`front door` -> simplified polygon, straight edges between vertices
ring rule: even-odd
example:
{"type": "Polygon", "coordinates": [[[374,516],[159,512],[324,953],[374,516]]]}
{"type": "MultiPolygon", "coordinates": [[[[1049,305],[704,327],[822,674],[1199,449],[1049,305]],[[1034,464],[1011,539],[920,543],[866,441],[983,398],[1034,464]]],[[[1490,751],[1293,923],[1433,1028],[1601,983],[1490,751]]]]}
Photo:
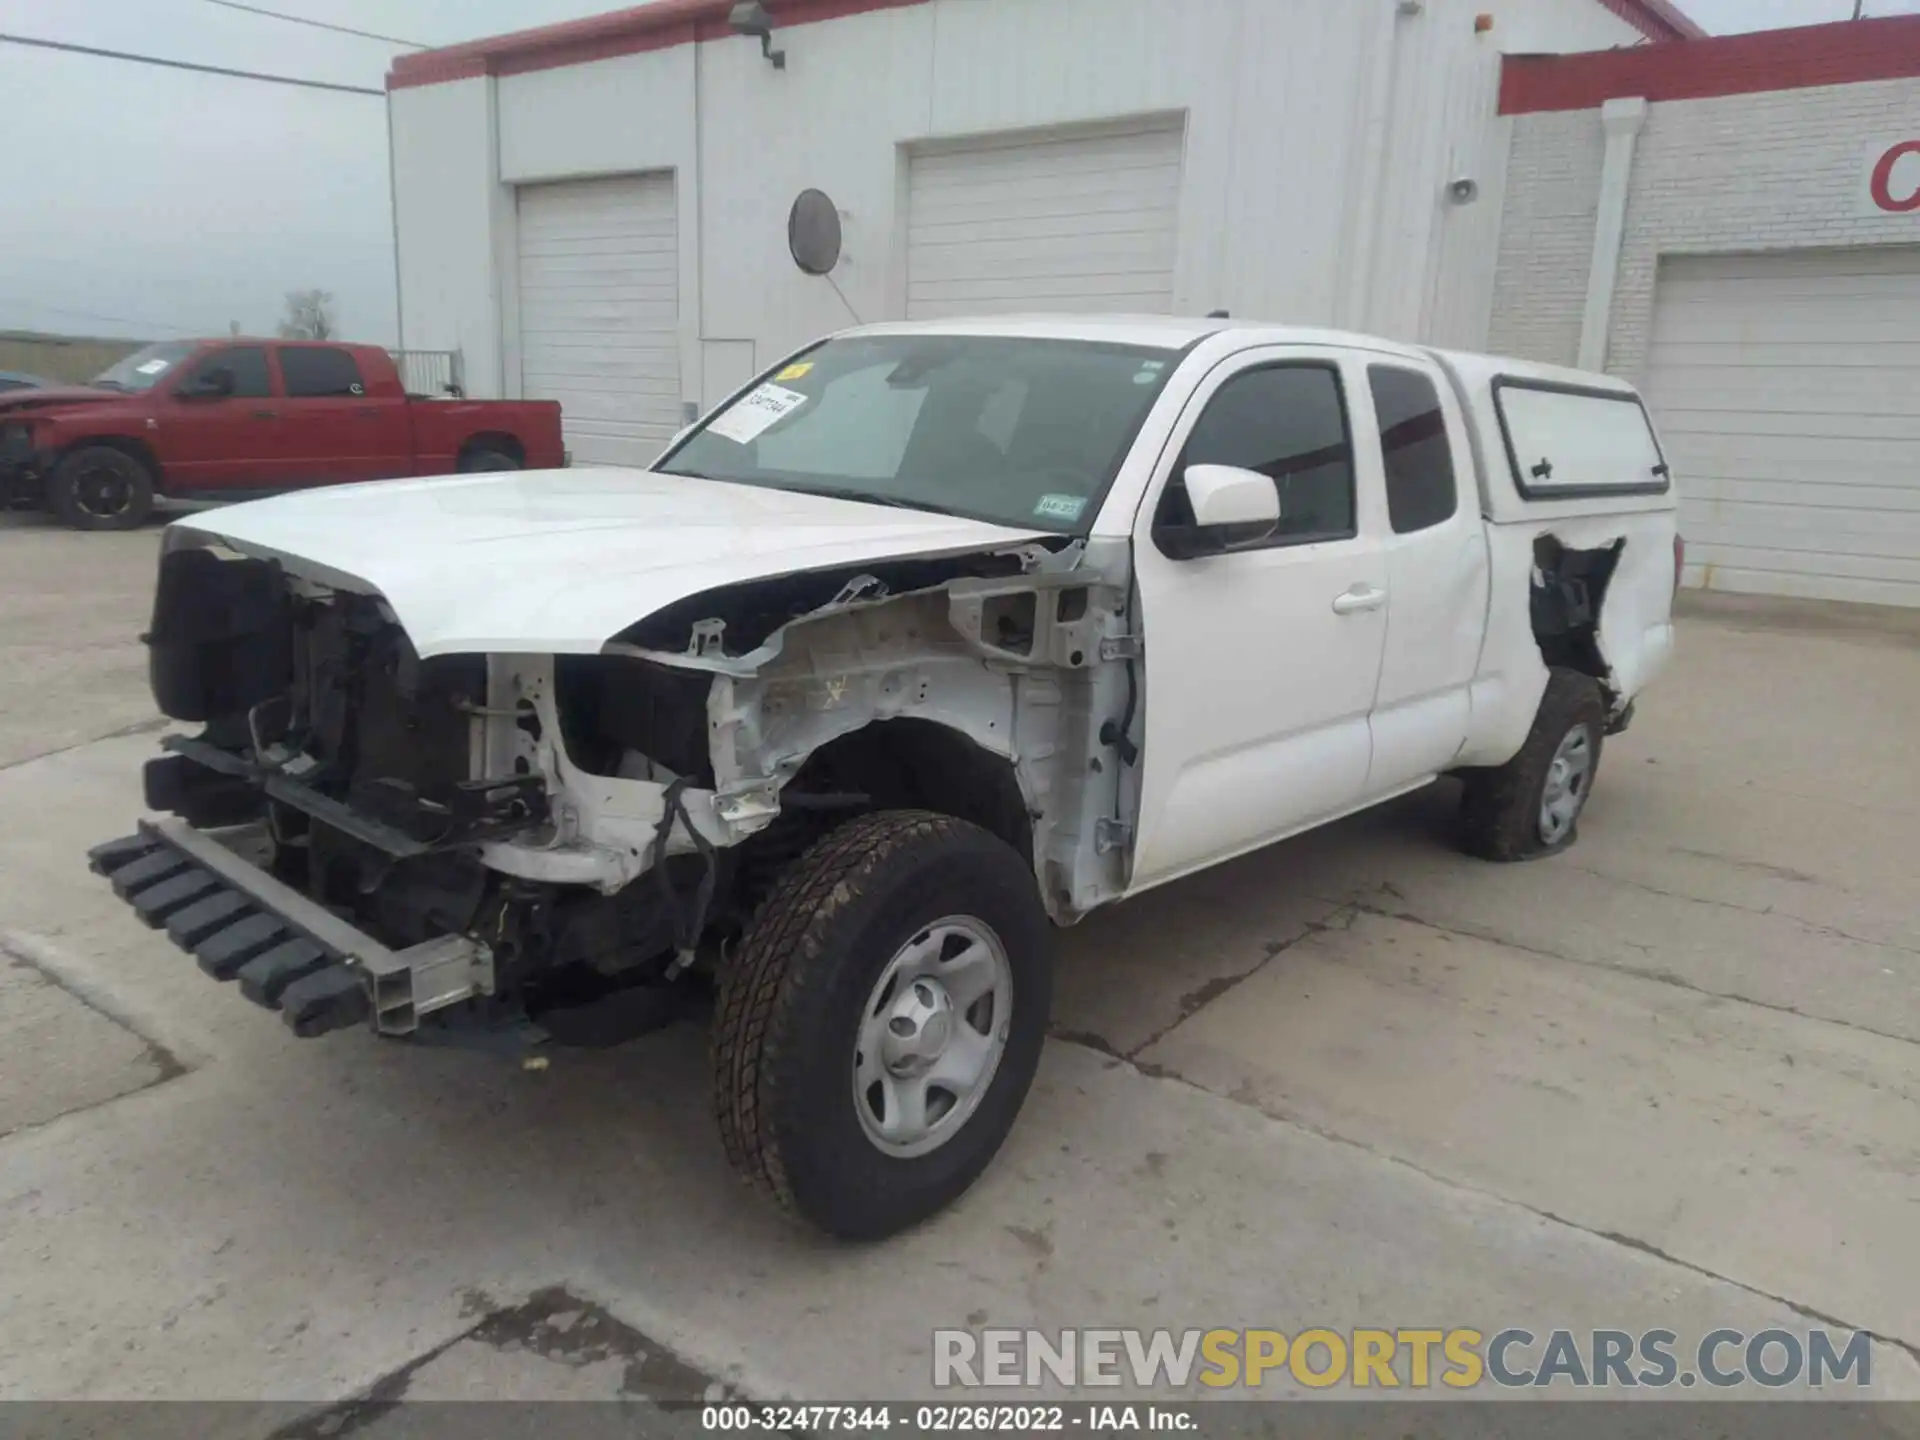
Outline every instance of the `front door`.
{"type": "Polygon", "coordinates": [[[1238,355],[1213,371],[1189,405],[1167,450],[1177,457],[1149,488],[1135,531],[1135,573],[1145,644],[1145,724],[1138,826],[1130,890],[1139,890],[1277,839],[1363,803],[1372,751],[1369,722],[1386,636],[1386,569],[1380,550],[1377,447],[1356,457],[1348,396],[1366,382],[1364,368],[1332,351],[1288,347],[1238,355]],[[1234,465],[1266,473],[1278,491],[1281,519],[1274,533],[1224,552],[1174,560],[1159,542],[1192,519],[1181,476],[1195,462],[1234,465]]]}
{"type": "Polygon", "coordinates": [[[170,492],[271,490],[285,485],[287,434],[270,373],[266,346],[233,344],[206,352],[180,374],[154,416],[154,442],[170,492]],[[231,382],[225,394],[194,394],[195,388],[218,371],[225,371],[231,382]]]}

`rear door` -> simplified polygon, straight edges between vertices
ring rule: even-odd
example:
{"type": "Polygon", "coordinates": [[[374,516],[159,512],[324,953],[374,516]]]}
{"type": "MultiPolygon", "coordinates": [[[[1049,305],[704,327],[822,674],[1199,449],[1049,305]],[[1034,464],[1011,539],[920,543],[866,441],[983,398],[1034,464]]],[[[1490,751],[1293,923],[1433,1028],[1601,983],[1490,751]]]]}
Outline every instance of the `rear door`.
{"type": "Polygon", "coordinates": [[[1489,591],[1489,557],[1485,527],[1473,498],[1466,424],[1454,393],[1434,366],[1422,361],[1383,356],[1366,366],[1367,435],[1381,450],[1387,517],[1381,541],[1386,568],[1388,600],[1385,646],[1373,716],[1373,759],[1367,788],[1378,796],[1434,776],[1450,764],[1467,738],[1471,708],[1470,694],[1486,626],[1489,591]]]}
{"type": "Polygon", "coordinates": [[[277,346],[277,357],[284,394],[283,409],[289,439],[291,484],[306,485],[383,478],[407,474],[411,457],[405,398],[373,395],[353,353],[343,347],[315,344],[277,346]]]}
{"type": "Polygon", "coordinates": [[[1364,803],[1371,757],[1369,722],[1387,631],[1387,571],[1381,547],[1378,450],[1354,445],[1354,395],[1367,384],[1364,366],[1338,350],[1274,346],[1244,353],[1217,366],[1189,402],[1140,511],[1134,543],[1139,606],[1145,634],[1145,732],[1139,821],[1131,889],[1142,889],[1267,843],[1364,803]],[[1267,474],[1279,494],[1282,519],[1274,533],[1226,552],[1176,560],[1167,552],[1180,526],[1192,524],[1182,476],[1196,462],[1237,465],[1267,474]]]}
{"type": "Polygon", "coordinates": [[[271,490],[289,484],[288,437],[271,373],[267,347],[260,345],[223,346],[204,353],[175,378],[155,416],[153,438],[171,492],[210,490],[271,490]],[[232,376],[232,388],[225,396],[197,396],[190,393],[194,386],[223,368],[232,376]]]}

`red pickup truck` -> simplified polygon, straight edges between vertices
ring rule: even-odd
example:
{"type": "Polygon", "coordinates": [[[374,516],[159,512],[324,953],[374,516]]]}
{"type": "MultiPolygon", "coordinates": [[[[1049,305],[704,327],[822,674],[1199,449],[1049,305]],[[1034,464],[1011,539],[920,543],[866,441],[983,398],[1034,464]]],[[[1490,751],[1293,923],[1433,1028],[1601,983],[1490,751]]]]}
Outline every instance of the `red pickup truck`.
{"type": "Polygon", "coordinates": [[[0,508],[49,508],[71,526],[84,529],[130,529],[146,521],[157,497],[236,499],[316,485],[464,471],[559,467],[564,463],[558,402],[431,399],[407,395],[389,352],[372,345],[236,338],[156,343],[129,355],[85,386],[14,391],[0,396],[0,508]]]}

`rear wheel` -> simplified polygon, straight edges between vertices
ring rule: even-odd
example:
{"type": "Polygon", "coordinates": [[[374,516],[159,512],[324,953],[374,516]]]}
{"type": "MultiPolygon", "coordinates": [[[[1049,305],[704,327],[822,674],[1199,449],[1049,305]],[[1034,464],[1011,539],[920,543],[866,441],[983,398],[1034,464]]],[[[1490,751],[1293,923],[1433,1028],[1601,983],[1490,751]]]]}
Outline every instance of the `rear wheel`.
{"type": "Polygon", "coordinates": [[[926,1218],[957,1198],[983,1172],[1010,1130],[1037,1068],[1050,1000],[1050,934],[1029,867],[1009,846],[975,825],[928,812],[892,811],[862,817],[834,830],[792,865],[760,908],[738,952],[722,973],[713,1039],[714,1104],[730,1161],[755,1187],[784,1208],[842,1239],[878,1239],[926,1218]]]}
{"type": "Polygon", "coordinates": [[[1595,679],[1570,669],[1553,669],[1533,727],[1520,752],[1503,766],[1468,773],[1462,800],[1463,847],[1470,853],[1494,861],[1513,861],[1555,853],[1571,844],[1597,773],[1607,719],[1605,696],[1595,679]]]}
{"type": "Polygon", "coordinates": [[[154,486],[152,474],[141,459],[108,445],[83,445],[67,453],[55,464],[48,481],[49,500],[56,515],[70,527],[85,530],[130,530],[146,523],[154,509],[154,486]]]}
{"type": "Polygon", "coordinates": [[[519,459],[505,450],[493,445],[475,445],[460,454],[456,469],[462,473],[518,470],[522,468],[519,459]]]}

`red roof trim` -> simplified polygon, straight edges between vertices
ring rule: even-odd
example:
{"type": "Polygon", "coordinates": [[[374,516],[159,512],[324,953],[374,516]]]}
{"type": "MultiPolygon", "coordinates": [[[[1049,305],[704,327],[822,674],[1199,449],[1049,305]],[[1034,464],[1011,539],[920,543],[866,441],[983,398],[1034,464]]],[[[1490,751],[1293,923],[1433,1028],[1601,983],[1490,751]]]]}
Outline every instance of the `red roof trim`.
{"type": "MultiPolygon", "coordinates": [[[[579,20],[546,26],[395,58],[386,80],[390,90],[490,75],[509,75],[588,62],[731,36],[727,21],[733,0],[657,0],[649,4],[579,20]]],[[[864,13],[923,4],[929,0],[765,0],[776,30],[864,13]]],[[[1696,37],[1704,33],[1668,0],[1596,0],[1656,41],[1696,37]]]]}
{"type": "MultiPolygon", "coordinates": [[[[395,58],[386,80],[390,90],[488,75],[509,75],[578,64],[733,36],[728,20],[733,0],[657,0],[651,4],[395,58]]],[[[925,0],[763,0],[772,18],[776,45],[781,29],[865,13],[929,3],[925,0]]]]}
{"type": "Polygon", "coordinates": [[[1503,65],[1500,111],[1504,114],[1590,109],[1609,99],[1639,97],[1654,101],[1706,98],[1920,76],[1920,15],[1886,17],[1704,39],[1679,47],[1653,46],[1569,55],[1508,56],[1503,65]]]}

